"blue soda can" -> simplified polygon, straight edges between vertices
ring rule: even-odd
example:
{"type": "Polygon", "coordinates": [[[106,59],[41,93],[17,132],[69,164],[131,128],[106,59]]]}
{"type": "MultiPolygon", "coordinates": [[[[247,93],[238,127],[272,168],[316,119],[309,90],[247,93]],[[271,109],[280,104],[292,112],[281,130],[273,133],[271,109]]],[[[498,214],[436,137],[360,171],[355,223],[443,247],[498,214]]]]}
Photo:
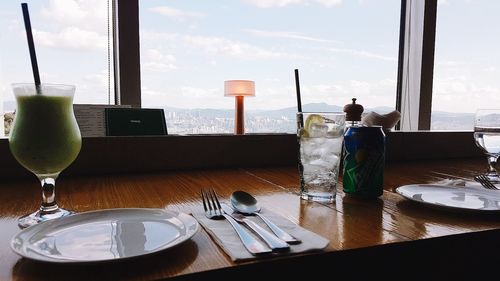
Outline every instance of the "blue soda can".
{"type": "Polygon", "coordinates": [[[380,126],[367,127],[349,127],[344,135],[344,152],[343,175],[343,191],[347,194],[358,197],[371,198],[376,198],[383,194],[384,169],[385,159],[385,134],[380,126]]]}

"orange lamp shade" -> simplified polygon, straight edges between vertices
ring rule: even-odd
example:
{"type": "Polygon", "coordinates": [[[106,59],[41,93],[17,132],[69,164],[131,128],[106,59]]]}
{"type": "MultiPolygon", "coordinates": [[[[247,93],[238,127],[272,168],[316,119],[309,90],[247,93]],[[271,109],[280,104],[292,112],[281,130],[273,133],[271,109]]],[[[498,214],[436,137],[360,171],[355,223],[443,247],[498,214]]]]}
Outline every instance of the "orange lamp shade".
{"type": "Polygon", "coordinates": [[[240,135],[244,134],[244,97],[255,97],[255,85],[254,81],[246,80],[228,80],[224,82],[224,96],[229,97],[235,97],[235,134],[240,135]]]}
{"type": "Polygon", "coordinates": [[[255,96],[255,83],[254,81],[246,80],[228,80],[224,82],[224,96],[255,96]]]}

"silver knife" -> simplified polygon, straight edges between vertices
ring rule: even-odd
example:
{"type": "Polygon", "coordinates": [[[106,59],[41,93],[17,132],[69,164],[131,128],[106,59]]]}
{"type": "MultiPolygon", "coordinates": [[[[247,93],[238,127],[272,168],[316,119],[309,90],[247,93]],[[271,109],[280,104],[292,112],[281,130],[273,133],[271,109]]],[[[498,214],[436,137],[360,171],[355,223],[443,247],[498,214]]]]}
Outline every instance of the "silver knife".
{"type": "Polygon", "coordinates": [[[264,254],[273,252],[272,250],[257,240],[244,228],[228,214],[223,210],[223,215],[226,219],[233,227],[246,249],[253,255],[264,254]]]}
{"type": "Polygon", "coordinates": [[[251,220],[247,218],[243,215],[239,213],[235,212],[233,208],[226,204],[221,204],[223,212],[230,216],[237,221],[245,224],[258,235],[259,235],[266,244],[274,251],[289,251],[290,247],[287,242],[282,240],[273,234],[263,228],[251,220]]]}

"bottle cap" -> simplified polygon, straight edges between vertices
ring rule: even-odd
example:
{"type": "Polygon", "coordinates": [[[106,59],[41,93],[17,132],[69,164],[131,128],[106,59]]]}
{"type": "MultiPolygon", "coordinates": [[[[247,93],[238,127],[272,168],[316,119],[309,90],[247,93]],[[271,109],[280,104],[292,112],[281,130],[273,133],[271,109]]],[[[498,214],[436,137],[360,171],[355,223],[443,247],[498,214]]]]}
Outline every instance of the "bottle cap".
{"type": "Polygon", "coordinates": [[[361,116],[364,110],[363,106],[360,104],[356,104],[356,98],[352,98],[352,103],[350,104],[346,104],[343,109],[343,110],[346,114],[346,121],[361,121],[361,116]]]}

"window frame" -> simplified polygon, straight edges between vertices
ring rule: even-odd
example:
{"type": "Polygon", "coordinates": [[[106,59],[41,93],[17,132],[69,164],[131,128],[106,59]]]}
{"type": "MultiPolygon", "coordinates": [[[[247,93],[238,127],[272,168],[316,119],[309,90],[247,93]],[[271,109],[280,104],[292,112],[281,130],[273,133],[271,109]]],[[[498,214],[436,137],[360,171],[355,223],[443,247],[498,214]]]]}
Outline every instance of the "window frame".
{"type": "MultiPolygon", "coordinates": [[[[83,142],[90,147],[85,149],[83,157],[89,166],[96,163],[97,158],[110,158],[97,168],[83,168],[86,164],[75,165],[82,171],[99,172],[110,171],[114,172],[189,168],[230,167],[292,165],[296,163],[296,134],[278,133],[276,134],[252,134],[240,135],[224,134],[202,135],[170,135],[162,137],[114,137],[92,138],[83,142]],[[180,151],[192,151],[187,155],[183,155],[180,151]],[[148,163],[139,165],[136,163],[148,163]]],[[[418,131],[394,131],[387,133],[387,161],[396,161],[468,157],[479,157],[483,155],[475,145],[471,131],[429,131],[432,94],[432,76],[433,72],[437,0],[426,0],[424,17],[419,18],[425,26],[423,30],[422,72],[429,74],[417,81],[420,86],[420,95],[423,99],[418,105],[418,131]]],[[[118,53],[115,65],[119,70],[114,72],[119,74],[117,90],[120,104],[129,104],[135,107],[141,107],[139,32],[139,0],[114,0],[116,7],[116,41],[118,53]]],[[[400,104],[403,93],[401,82],[404,76],[402,69],[401,58],[408,50],[404,48],[399,50],[398,91],[397,99],[400,104]]],[[[401,0],[401,23],[405,23],[409,5],[412,0],[401,0]]],[[[404,40],[405,30],[400,31],[400,42],[404,40]]]]}
{"type": "Polygon", "coordinates": [[[437,11],[437,0],[416,1],[410,0],[401,0],[400,40],[399,47],[397,89],[396,102],[396,109],[400,111],[402,116],[401,121],[396,128],[399,130],[409,131],[430,130],[431,126],[432,100],[434,61],[435,42],[437,11]]]}
{"type": "MultiPolygon", "coordinates": [[[[203,135],[184,135],[117,137],[84,137],[81,151],[76,161],[64,172],[67,176],[92,175],[115,173],[154,172],[183,169],[229,168],[285,166],[297,165],[297,138],[295,134],[277,133],[279,134],[253,134],[239,135],[225,134],[203,135]]],[[[443,159],[471,157],[485,157],[475,144],[472,131],[438,131],[420,130],[418,131],[394,131],[386,133],[386,163],[390,165],[400,161],[436,160],[443,159]]],[[[115,80],[115,90],[119,104],[130,104],[136,107],[141,107],[138,0],[114,0],[113,7],[116,13],[113,20],[117,25],[115,51],[119,48],[118,61],[113,65],[120,71],[115,71],[120,78],[115,80]]],[[[30,179],[33,175],[18,164],[10,152],[7,139],[0,139],[0,154],[5,156],[0,163],[0,168],[4,171],[0,175],[0,179],[30,179]]],[[[427,99],[432,100],[432,74],[430,79],[422,79],[421,83],[431,84],[425,86],[427,99]]],[[[422,61],[427,60],[426,67],[431,67],[432,63],[428,56],[434,52],[423,52],[422,61]]],[[[421,105],[419,114],[426,115],[430,121],[430,109],[424,110],[421,105]]],[[[437,0],[426,0],[430,3],[436,8],[437,0]]],[[[407,2],[412,0],[402,0],[403,8],[407,8],[407,2]]],[[[428,21],[429,26],[433,24],[435,29],[435,22],[428,21]]],[[[430,39],[426,44],[434,45],[430,39]]],[[[429,14],[433,10],[429,6],[429,14]]],[[[398,81],[401,76],[398,71],[398,81]]]]}
{"type": "MultiPolygon", "coordinates": [[[[415,131],[430,130],[431,122],[433,77],[437,6],[437,0],[416,1],[410,0],[401,0],[400,32],[396,97],[396,109],[402,113],[402,119],[411,115],[415,117],[410,126],[398,124],[396,130],[415,131]],[[405,60],[415,60],[420,62],[417,76],[411,75],[415,70],[406,67],[405,60]],[[420,43],[422,48],[415,54],[410,47],[409,40],[420,43]],[[409,35],[408,29],[412,27],[421,26],[421,30],[415,34],[409,35]],[[409,105],[408,110],[405,109],[404,100],[412,98],[417,101],[409,105]],[[404,80],[409,80],[415,87],[405,89],[404,80]],[[423,14],[419,14],[417,9],[412,8],[417,5],[423,10],[423,14]]],[[[114,13],[113,20],[115,26],[114,47],[115,53],[115,96],[116,104],[130,105],[134,107],[141,107],[140,47],[139,32],[139,0],[113,0],[114,13]]]]}

